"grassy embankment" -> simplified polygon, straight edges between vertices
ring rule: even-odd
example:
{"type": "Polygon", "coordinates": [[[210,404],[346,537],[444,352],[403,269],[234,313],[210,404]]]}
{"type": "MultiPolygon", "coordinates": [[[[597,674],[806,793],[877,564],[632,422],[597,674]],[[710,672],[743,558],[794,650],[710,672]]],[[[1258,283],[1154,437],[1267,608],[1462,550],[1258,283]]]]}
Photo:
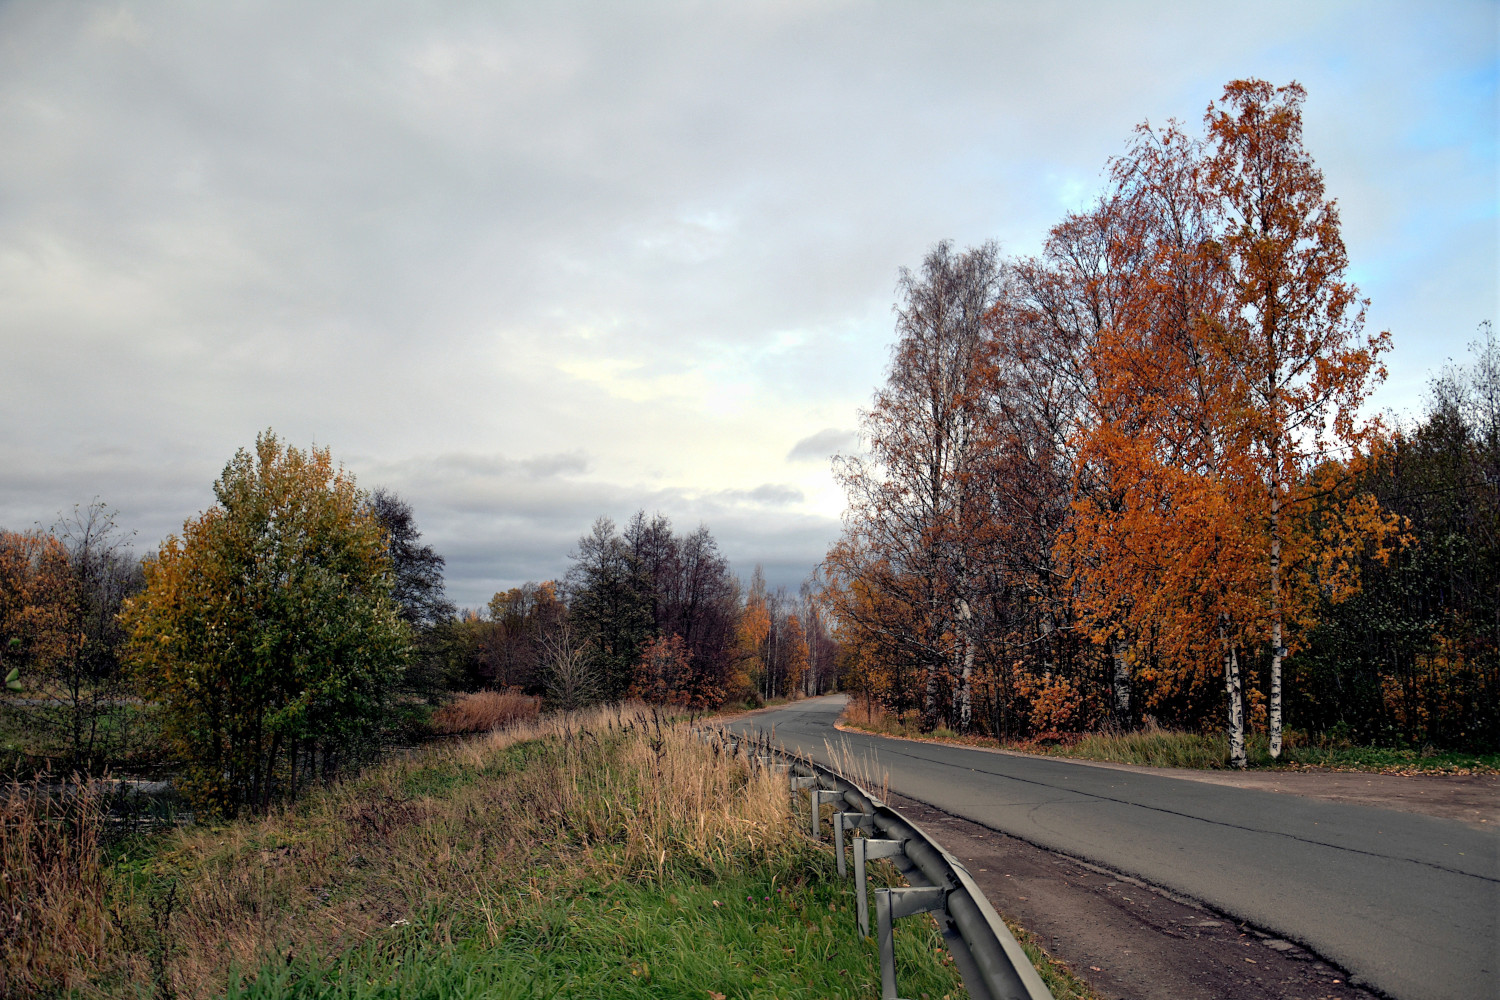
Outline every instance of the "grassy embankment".
{"type": "MultiPolygon", "coordinates": [[[[0,797],[0,995],[310,997],[741,996],[877,996],[878,966],[874,943],[857,938],[849,883],[835,879],[829,850],[802,836],[783,777],[759,773],[693,739],[685,727],[626,713],[540,719],[480,737],[432,746],[385,762],[270,816],[125,841],[101,853],[102,820],[89,795],[40,808],[18,785],[0,797]]],[[[912,918],[897,930],[898,966],[905,996],[958,996],[962,989],[930,920],[912,918]]]]}
{"type": "MultiPolygon", "coordinates": [[[[1131,733],[1088,733],[1057,741],[1002,741],[982,736],[961,736],[946,728],[923,734],[914,718],[901,719],[876,707],[870,710],[853,697],[840,721],[848,727],[874,733],[1005,749],[1036,754],[1151,766],[1218,770],[1229,766],[1228,741],[1224,733],[1201,734],[1150,727],[1131,733]]],[[[1321,769],[1402,774],[1428,773],[1475,774],[1500,774],[1500,753],[1477,754],[1423,747],[1415,748],[1362,747],[1335,739],[1311,739],[1299,732],[1287,731],[1280,761],[1271,759],[1265,733],[1247,734],[1247,748],[1250,767],[1288,770],[1321,769]]]]}

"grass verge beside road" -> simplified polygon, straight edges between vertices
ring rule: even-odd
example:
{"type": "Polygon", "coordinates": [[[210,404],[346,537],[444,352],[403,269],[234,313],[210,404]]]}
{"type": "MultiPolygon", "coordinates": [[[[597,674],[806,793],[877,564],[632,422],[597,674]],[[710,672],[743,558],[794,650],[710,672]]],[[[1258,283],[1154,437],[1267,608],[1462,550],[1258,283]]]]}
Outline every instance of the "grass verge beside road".
{"type": "MultiPolygon", "coordinates": [[[[766,997],[878,996],[878,964],[874,944],[856,935],[850,885],[835,878],[829,850],[800,834],[783,776],[757,773],[650,713],[602,711],[553,718],[396,757],[270,816],[170,832],[117,844],[108,855],[55,849],[82,831],[97,837],[101,820],[80,801],[74,813],[28,824],[21,786],[0,794],[0,846],[10,873],[25,859],[27,876],[0,884],[0,995],[23,997],[73,993],[80,996],[387,997],[545,996],[766,997]]],[[[903,920],[896,935],[898,972],[904,996],[961,997],[961,983],[929,918],[903,920]]]]}
{"type": "MultiPolygon", "coordinates": [[[[1082,734],[1052,741],[1004,741],[982,736],[962,736],[945,729],[922,733],[913,718],[899,718],[876,707],[869,709],[852,696],[839,724],[853,729],[883,735],[1009,750],[1043,755],[1147,766],[1221,770],[1229,766],[1228,739],[1223,733],[1200,734],[1149,727],[1135,732],[1082,734]]],[[[1295,732],[1288,732],[1280,761],[1271,758],[1265,733],[1247,734],[1247,747],[1250,767],[1288,770],[1319,769],[1402,774],[1500,774],[1500,753],[1477,754],[1423,747],[1396,748],[1355,746],[1337,739],[1316,740],[1295,732]]]]}

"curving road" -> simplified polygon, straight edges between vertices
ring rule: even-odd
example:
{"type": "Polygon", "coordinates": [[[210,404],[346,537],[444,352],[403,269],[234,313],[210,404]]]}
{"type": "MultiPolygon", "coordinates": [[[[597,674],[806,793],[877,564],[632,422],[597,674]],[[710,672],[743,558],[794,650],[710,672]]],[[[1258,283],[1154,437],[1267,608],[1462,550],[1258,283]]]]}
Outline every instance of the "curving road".
{"type": "Polygon", "coordinates": [[[1500,835],[1442,819],[1070,762],[840,732],[832,726],[844,706],[843,696],[828,696],[745,718],[730,728],[771,732],[786,746],[827,761],[826,744],[845,741],[856,756],[865,756],[888,774],[892,791],[1043,847],[1112,868],[1207,903],[1228,914],[1294,941],[1337,963],[1377,990],[1405,1000],[1500,998],[1500,835]]]}

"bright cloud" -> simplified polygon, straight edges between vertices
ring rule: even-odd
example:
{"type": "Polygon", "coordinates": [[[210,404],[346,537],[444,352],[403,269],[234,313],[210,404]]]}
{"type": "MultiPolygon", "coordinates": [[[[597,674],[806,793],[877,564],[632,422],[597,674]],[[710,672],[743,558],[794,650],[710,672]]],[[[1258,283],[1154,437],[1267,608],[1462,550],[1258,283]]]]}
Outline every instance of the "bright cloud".
{"type": "Polygon", "coordinates": [[[227,459],[268,425],[292,443],[329,445],[365,486],[388,485],[411,502],[428,537],[449,559],[454,598],[476,606],[498,587],[564,572],[567,552],[596,516],[660,510],[685,529],[707,521],[741,573],[762,561],[772,582],[796,586],[837,533],[840,502],[827,457],[858,448],[853,429],[887,363],[895,274],[943,237],[1033,252],[1062,212],[1086,204],[1138,121],[1196,120],[1226,80],[1251,74],[1307,86],[1307,141],[1339,202],[1354,269],[1373,303],[1369,321],[1397,338],[1381,405],[1414,408],[1429,374],[1497,313],[1497,9],[1492,3],[1262,4],[1251,19],[1238,4],[546,4],[542,5],[196,4],[126,2],[0,5],[0,421],[0,525],[27,528],[96,495],[116,506],[144,549],[211,502],[210,484],[227,459]]]}

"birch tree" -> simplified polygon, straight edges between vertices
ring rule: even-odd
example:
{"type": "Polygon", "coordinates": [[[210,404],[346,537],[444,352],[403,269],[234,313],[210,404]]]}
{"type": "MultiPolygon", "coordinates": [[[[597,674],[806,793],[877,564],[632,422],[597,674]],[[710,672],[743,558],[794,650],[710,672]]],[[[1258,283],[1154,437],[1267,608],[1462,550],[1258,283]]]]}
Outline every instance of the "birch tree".
{"type": "Polygon", "coordinates": [[[957,727],[967,729],[971,719],[971,688],[975,650],[973,627],[974,569],[964,529],[975,524],[984,433],[991,344],[986,322],[1000,288],[1000,252],[993,242],[958,253],[945,241],[931,249],[918,273],[903,269],[898,280],[897,339],[887,380],[861,421],[871,458],[843,460],[838,473],[850,501],[850,529],[876,558],[873,564],[891,570],[877,583],[916,611],[925,624],[921,635],[912,637],[923,658],[923,713],[929,725],[940,717],[943,700],[951,703],[957,727]]]}
{"type": "MultiPolygon", "coordinates": [[[[1261,80],[1232,81],[1204,117],[1212,148],[1205,166],[1206,179],[1224,214],[1223,236],[1204,248],[1225,277],[1229,296],[1214,346],[1221,346],[1247,401],[1250,470],[1265,493],[1263,544],[1267,554],[1265,604],[1270,656],[1269,729],[1271,757],[1279,757],[1282,746],[1282,663],[1289,650],[1288,621],[1314,596],[1289,590],[1285,567],[1290,543],[1313,506],[1304,488],[1315,465],[1359,447],[1369,429],[1361,426],[1357,410],[1385,374],[1377,356],[1389,347],[1389,333],[1364,335],[1365,301],[1345,278],[1347,262],[1336,203],[1325,197],[1323,178],[1302,143],[1303,88],[1294,82],[1278,89],[1261,80]]],[[[1366,527],[1378,533],[1382,522],[1372,511],[1366,527]]]]}

